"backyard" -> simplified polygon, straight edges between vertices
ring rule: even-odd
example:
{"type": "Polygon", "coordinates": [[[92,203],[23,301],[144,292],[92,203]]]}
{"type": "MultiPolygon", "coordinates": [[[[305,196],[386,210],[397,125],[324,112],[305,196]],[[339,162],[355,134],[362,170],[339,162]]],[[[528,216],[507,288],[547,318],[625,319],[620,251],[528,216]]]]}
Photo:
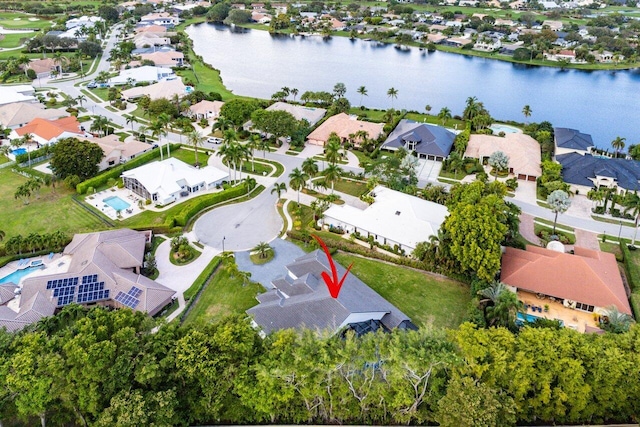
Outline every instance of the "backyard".
{"type": "Polygon", "coordinates": [[[471,298],[468,287],[461,283],[447,278],[395,265],[338,252],[333,258],[345,267],[353,263],[352,273],[411,318],[417,326],[421,327],[431,324],[438,328],[455,328],[463,322],[471,298]]]}
{"type": "Polygon", "coordinates": [[[19,234],[25,236],[31,233],[49,233],[59,230],[71,235],[78,232],[93,231],[105,228],[105,224],[84,209],[78,204],[72,200],[73,191],[69,190],[61,183],[57,183],[55,189],[45,186],[41,188],[39,197],[35,195],[30,196],[29,204],[25,205],[22,200],[14,198],[17,187],[26,182],[27,178],[13,172],[8,168],[0,169],[0,212],[2,212],[2,222],[0,227],[9,237],[19,234]]]}

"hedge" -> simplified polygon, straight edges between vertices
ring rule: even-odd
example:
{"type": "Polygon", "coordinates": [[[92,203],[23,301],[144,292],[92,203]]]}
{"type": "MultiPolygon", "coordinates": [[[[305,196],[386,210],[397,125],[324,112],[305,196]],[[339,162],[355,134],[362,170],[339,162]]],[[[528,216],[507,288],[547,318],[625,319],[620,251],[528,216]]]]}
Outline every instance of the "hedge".
{"type": "Polygon", "coordinates": [[[622,239],[619,244],[623,255],[623,260],[627,276],[627,280],[632,292],[629,298],[631,307],[637,320],[640,315],[640,270],[633,262],[631,254],[626,243],[622,239]]]}
{"type": "MultiPolygon", "coordinates": [[[[76,190],[78,194],[84,194],[90,187],[98,188],[106,184],[110,178],[117,179],[125,171],[133,169],[151,161],[156,158],[160,157],[160,150],[155,149],[131,160],[122,165],[116,166],[92,178],[87,179],[76,186],[76,190]]],[[[176,150],[180,148],[181,144],[170,144],[170,150],[176,150]]]]}
{"type": "Polygon", "coordinates": [[[246,185],[242,184],[222,192],[207,195],[205,196],[190,200],[181,204],[182,208],[180,212],[173,217],[176,226],[184,227],[192,217],[202,210],[208,207],[246,194],[246,185]]]}
{"type": "Polygon", "coordinates": [[[29,153],[20,154],[16,156],[16,163],[19,164],[23,163],[28,162],[29,158],[34,159],[45,156],[52,153],[53,147],[50,145],[46,145],[41,148],[34,150],[29,153]]]}
{"type": "Polygon", "coordinates": [[[183,322],[190,310],[197,300],[204,288],[209,282],[221,263],[222,258],[216,256],[205,268],[190,287],[183,294],[185,301],[187,301],[186,306],[180,316],[180,322],[183,322]]]}

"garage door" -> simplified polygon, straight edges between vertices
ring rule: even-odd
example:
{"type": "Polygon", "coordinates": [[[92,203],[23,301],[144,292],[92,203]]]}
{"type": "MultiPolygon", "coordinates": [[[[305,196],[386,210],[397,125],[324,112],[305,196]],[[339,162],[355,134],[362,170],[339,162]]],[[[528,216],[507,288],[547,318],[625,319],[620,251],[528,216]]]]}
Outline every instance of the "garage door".
{"type": "Polygon", "coordinates": [[[530,181],[536,182],[534,181],[536,181],[536,177],[534,176],[528,176],[527,180],[530,181]]]}
{"type": "Polygon", "coordinates": [[[518,179],[521,180],[526,180],[527,178],[528,177],[524,174],[518,174],[518,179]]]}

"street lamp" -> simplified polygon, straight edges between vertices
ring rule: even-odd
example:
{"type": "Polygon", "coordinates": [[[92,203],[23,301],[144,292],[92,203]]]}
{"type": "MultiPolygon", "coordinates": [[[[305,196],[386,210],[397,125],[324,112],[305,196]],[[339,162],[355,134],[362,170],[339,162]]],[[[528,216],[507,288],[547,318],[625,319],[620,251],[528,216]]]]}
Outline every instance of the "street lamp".
{"type": "Polygon", "coordinates": [[[222,244],[222,251],[224,254],[225,250],[224,248],[225,242],[226,237],[224,236],[223,235],[222,244]]]}

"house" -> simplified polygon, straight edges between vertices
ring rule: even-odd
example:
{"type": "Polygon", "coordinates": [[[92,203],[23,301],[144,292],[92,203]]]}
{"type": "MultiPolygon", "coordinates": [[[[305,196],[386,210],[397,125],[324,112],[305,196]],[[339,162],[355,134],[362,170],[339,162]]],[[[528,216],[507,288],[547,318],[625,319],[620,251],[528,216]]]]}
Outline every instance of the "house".
{"type": "Polygon", "coordinates": [[[399,148],[402,147],[411,152],[414,152],[420,158],[431,160],[442,161],[448,156],[452,148],[455,137],[455,134],[442,127],[434,125],[416,122],[412,120],[402,119],[384,142],[381,148],[386,150],[395,151],[399,148]]]}
{"type": "Polygon", "coordinates": [[[171,41],[170,38],[165,35],[160,35],[156,33],[142,32],[134,36],[133,42],[138,49],[153,46],[163,46],[170,45],[171,41]]]}
{"type": "Polygon", "coordinates": [[[61,64],[56,62],[53,58],[42,58],[32,60],[26,65],[27,69],[32,69],[36,74],[37,78],[49,78],[54,73],[61,73],[62,71],[61,64]]]}
{"type": "Polygon", "coordinates": [[[567,154],[556,155],[556,159],[562,166],[562,173],[563,181],[570,184],[571,190],[577,194],[586,194],[590,189],[595,188],[603,187],[616,189],[620,193],[627,191],[636,191],[640,190],[640,162],[632,160],[596,157],[589,154],[582,155],[578,153],[565,153],[567,154]]]}
{"type": "Polygon", "coordinates": [[[251,13],[251,20],[258,23],[263,24],[267,24],[271,22],[272,18],[270,14],[263,12],[253,10],[251,13]]]}
{"type": "Polygon", "coordinates": [[[15,129],[24,126],[35,118],[39,118],[53,120],[68,116],[68,113],[62,109],[45,109],[44,104],[29,102],[19,102],[15,103],[0,105],[0,124],[6,128],[11,129],[15,129]]]}
{"type": "MultiPolygon", "coordinates": [[[[299,105],[295,105],[284,102],[276,102],[265,109],[268,111],[285,111],[291,114],[297,121],[306,120],[311,128],[322,119],[326,113],[326,110],[321,108],[309,107],[299,105]]],[[[253,125],[251,120],[243,125],[243,129],[250,131],[253,125]]]]}
{"type": "Polygon", "coordinates": [[[466,45],[470,43],[473,43],[472,40],[464,38],[458,37],[453,37],[449,38],[445,39],[440,43],[447,46],[457,47],[461,48],[466,45]]]}
{"type": "Polygon", "coordinates": [[[562,21],[548,20],[544,20],[542,24],[542,28],[547,27],[553,31],[556,32],[560,31],[563,27],[563,23],[562,21]]]}
{"type": "Polygon", "coordinates": [[[121,142],[117,134],[112,134],[101,138],[78,138],[97,144],[103,151],[103,158],[98,166],[100,171],[104,170],[115,165],[124,163],[140,155],[153,149],[152,145],[135,140],[127,142],[121,142]]]}
{"type": "MultiPolygon", "coordinates": [[[[333,334],[352,331],[359,336],[372,331],[382,330],[388,332],[394,329],[413,330],[417,329],[407,316],[352,274],[348,274],[337,298],[332,298],[321,276],[323,272],[331,273],[329,262],[324,252],[317,250],[296,259],[293,263],[286,266],[287,270],[286,275],[272,281],[273,288],[257,296],[259,304],[247,311],[255,326],[261,329],[262,334],[266,335],[278,330],[294,328],[299,330],[310,329],[321,331],[329,331],[333,334]]],[[[346,273],[346,269],[336,263],[336,268],[340,277],[346,273]]]]}
{"type": "Polygon", "coordinates": [[[545,52],[543,55],[544,59],[551,61],[560,61],[564,60],[572,63],[576,62],[575,52],[571,50],[561,50],[557,53],[549,52],[545,52]]]}
{"type": "Polygon", "coordinates": [[[377,139],[383,132],[383,123],[375,123],[358,120],[355,116],[351,116],[344,113],[340,113],[330,117],[308,135],[307,140],[310,144],[324,146],[330,135],[335,132],[343,142],[348,140],[350,136],[360,131],[366,132],[369,139],[377,139]]]}
{"type": "Polygon", "coordinates": [[[140,58],[143,62],[145,60],[152,61],[156,66],[163,67],[179,67],[183,65],[184,58],[184,54],[182,52],[174,51],[155,51],[157,52],[140,54],[140,58]]]}
{"type": "Polygon", "coordinates": [[[192,193],[214,189],[229,178],[228,173],[212,166],[206,166],[198,169],[174,158],[168,158],[162,161],[149,163],[134,169],[123,172],[122,176],[125,187],[145,199],[150,200],[159,205],[165,205],[188,196],[192,193]]]}
{"type": "Polygon", "coordinates": [[[321,221],[327,227],[332,227],[341,229],[348,233],[357,233],[366,238],[370,237],[380,244],[393,247],[397,245],[399,249],[409,253],[413,251],[418,243],[427,241],[438,232],[448,213],[445,206],[381,186],[378,186],[369,194],[375,198],[373,203],[363,210],[345,204],[341,205],[333,205],[324,213],[324,217],[321,221]]]}
{"type": "Polygon", "coordinates": [[[136,34],[145,33],[145,32],[149,33],[153,33],[159,35],[163,35],[167,33],[167,29],[165,26],[152,24],[145,26],[136,28],[135,31],[136,34]]]}
{"type": "Polygon", "coordinates": [[[556,127],[554,130],[554,140],[555,150],[554,152],[556,156],[562,154],[574,152],[581,154],[585,154],[590,153],[594,145],[591,135],[582,133],[575,129],[556,127]]]}
{"type": "Polygon", "coordinates": [[[531,137],[522,133],[510,133],[502,137],[489,135],[475,134],[471,135],[465,152],[464,157],[474,158],[479,159],[482,164],[496,151],[502,151],[508,156],[509,160],[508,165],[509,173],[515,175],[519,180],[535,181],[542,174],[541,167],[541,152],[539,143],[531,137]]]}
{"type": "Polygon", "coordinates": [[[183,96],[187,94],[187,86],[185,86],[180,78],[175,78],[177,79],[166,80],[147,86],[134,87],[121,92],[121,94],[126,100],[136,99],[145,96],[149,96],[151,100],[161,99],[162,98],[171,99],[174,95],[183,96]]]}
{"type": "Polygon", "coordinates": [[[137,26],[156,25],[163,26],[167,28],[171,28],[179,24],[180,21],[178,16],[174,14],[167,12],[155,12],[142,16],[137,26]]]}
{"type": "Polygon", "coordinates": [[[152,83],[161,81],[167,79],[175,78],[176,76],[172,69],[158,66],[142,66],[140,67],[121,70],[119,75],[109,79],[110,83],[114,85],[119,85],[143,83],[152,83]]]}
{"type": "Polygon", "coordinates": [[[520,300],[539,306],[546,305],[551,309],[544,317],[555,318],[564,322],[564,326],[585,332],[588,327],[598,327],[594,314],[605,315],[607,307],[614,306],[622,313],[631,314],[631,310],[615,257],[612,253],[591,250],[576,246],[573,254],[528,245],[525,250],[507,247],[502,258],[501,281],[510,286],[516,291],[520,300]]]}
{"type": "Polygon", "coordinates": [[[35,273],[24,279],[20,291],[11,298],[6,291],[12,288],[19,289],[16,283],[0,291],[0,328],[4,326],[10,331],[16,331],[47,316],[51,315],[68,304],[77,303],[86,306],[106,306],[116,308],[129,308],[133,310],[145,312],[152,316],[159,312],[173,299],[174,291],[139,274],[143,264],[147,237],[146,233],[125,229],[83,234],[76,234],[54,265],[48,266],[41,274],[35,273]]]}
{"type": "Polygon", "coordinates": [[[203,100],[189,107],[189,112],[187,113],[191,118],[195,117],[196,120],[205,119],[216,119],[219,115],[224,102],[220,101],[213,101],[203,100]]]}
{"type": "Polygon", "coordinates": [[[12,139],[22,137],[26,134],[30,134],[33,141],[40,145],[45,145],[52,144],[60,140],[65,138],[83,136],[84,132],[80,130],[80,124],[75,116],[71,116],[53,120],[49,120],[41,118],[35,118],[25,125],[12,131],[8,138],[12,139]]]}
{"type": "Polygon", "coordinates": [[[0,105],[10,104],[20,102],[35,102],[36,100],[34,87],[30,85],[13,85],[9,86],[5,85],[0,85],[0,105]]]}
{"type": "Polygon", "coordinates": [[[103,18],[95,16],[82,16],[77,18],[72,18],[66,21],[65,24],[67,30],[79,27],[85,27],[90,28],[94,26],[98,22],[104,22],[103,18]]]}
{"type": "Polygon", "coordinates": [[[473,48],[475,50],[487,52],[492,52],[500,49],[502,45],[500,38],[494,37],[483,36],[478,38],[473,48]]]}

